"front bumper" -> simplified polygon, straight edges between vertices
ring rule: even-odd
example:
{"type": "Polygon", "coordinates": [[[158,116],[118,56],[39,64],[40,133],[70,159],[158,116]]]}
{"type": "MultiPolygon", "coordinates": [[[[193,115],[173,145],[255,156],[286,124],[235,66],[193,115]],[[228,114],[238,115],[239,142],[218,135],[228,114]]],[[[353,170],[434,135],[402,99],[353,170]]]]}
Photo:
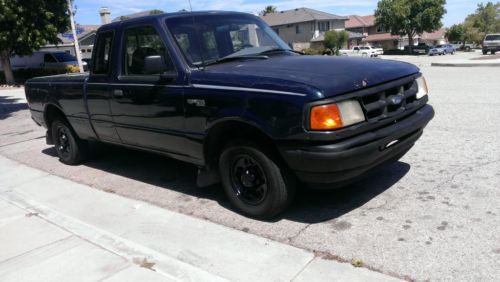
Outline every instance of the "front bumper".
{"type": "Polygon", "coordinates": [[[312,184],[331,184],[338,187],[356,180],[372,169],[386,162],[399,159],[412,147],[422,134],[425,127],[434,116],[434,110],[430,105],[426,105],[410,116],[391,125],[347,139],[337,143],[324,145],[280,145],[279,150],[284,160],[301,181],[312,184]]]}

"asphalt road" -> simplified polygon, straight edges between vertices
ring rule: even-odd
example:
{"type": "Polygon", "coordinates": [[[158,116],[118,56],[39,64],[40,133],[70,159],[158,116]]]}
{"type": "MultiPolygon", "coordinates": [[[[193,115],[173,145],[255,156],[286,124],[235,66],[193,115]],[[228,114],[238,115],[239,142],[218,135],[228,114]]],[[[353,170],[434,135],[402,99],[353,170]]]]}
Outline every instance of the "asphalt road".
{"type": "Polygon", "coordinates": [[[243,217],[232,211],[218,186],[202,189],[195,188],[196,167],[163,157],[107,146],[96,147],[93,159],[82,166],[66,166],[58,162],[53,148],[44,144],[43,131],[32,122],[22,97],[22,91],[0,90],[0,154],[29,165],[91,186],[109,192],[149,202],[159,206],[313,251],[328,258],[348,261],[361,260],[365,266],[397,277],[416,280],[475,281],[499,281],[500,270],[500,68],[448,68],[430,67],[427,56],[407,59],[420,66],[431,87],[430,100],[436,111],[436,116],[414,148],[398,162],[379,169],[371,177],[338,191],[300,191],[296,201],[288,212],[272,222],[257,221],[243,217]]]}

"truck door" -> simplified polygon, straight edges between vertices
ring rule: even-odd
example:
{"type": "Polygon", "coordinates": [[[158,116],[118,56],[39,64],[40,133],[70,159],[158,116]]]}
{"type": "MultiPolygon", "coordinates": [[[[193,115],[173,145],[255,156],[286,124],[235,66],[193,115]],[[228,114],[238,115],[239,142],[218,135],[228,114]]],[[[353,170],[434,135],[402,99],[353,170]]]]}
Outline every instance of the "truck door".
{"type": "Polygon", "coordinates": [[[121,66],[112,90],[111,110],[117,131],[122,142],[128,145],[151,149],[168,153],[187,155],[185,147],[184,124],[183,90],[182,79],[177,79],[178,74],[167,48],[157,29],[151,25],[125,26],[123,31],[120,60],[121,66]],[[151,62],[155,62],[162,67],[151,70],[151,62]]]}
{"type": "Polygon", "coordinates": [[[114,126],[111,114],[110,104],[111,92],[110,79],[112,72],[112,63],[114,63],[113,55],[115,35],[113,30],[100,32],[97,37],[91,69],[88,81],[86,85],[86,99],[90,118],[94,129],[100,140],[115,143],[121,143],[114,126]]]}

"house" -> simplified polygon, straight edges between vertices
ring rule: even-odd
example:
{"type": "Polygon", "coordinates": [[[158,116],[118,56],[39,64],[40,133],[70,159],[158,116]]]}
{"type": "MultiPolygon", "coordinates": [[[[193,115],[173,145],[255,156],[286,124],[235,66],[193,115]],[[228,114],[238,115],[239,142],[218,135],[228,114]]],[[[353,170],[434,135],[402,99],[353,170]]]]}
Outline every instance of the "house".
{"type": "MultiPolygon", "coordinates": [[[[365,37],[358,41],[357,45],[367,44],[375,47],[379,47],[386,50],[395,49],[402,49],[410,43],[407,36],[392,35],[389,30],[388,30],[381,25],[376,25],[376,19],[374,15],[361,16],[355,15],[351,15],[345,25],[347,30],[349,31],[363,34],[365,37]]],[[[433,45],[443,44],[446,42],[445,35],[446,29],[441,29],[431,33],[426,33],[414,37],[414,44],[425,43],[433,45]]]]}
{"type": "MultiPolygon", "coordinates": [[[[91,57],[92,50],[97,30],[101,25],[76,25],[77,36],[79,41],[80,47],[80,51],[83,59],[87,59],[91,57]]],[[[75,56],[75,50],[72,33],[69,31],[58,36],[60,43],[55,45],[53,44],[49,44],[42,47],[39,51],[63,51],[71,54],[75,56]]]]}
{"type": "MultiPolygon", "coordinates": [[[[295,9],[272,13],[261,16],[261,17],[289,46],[295,50],[302,50],[308,48],[323,49],[324,35],[326,31],[335,30],[345,30],[345,23],[349,18],[307,8],[297,8],[295,9]]],[[[350,36],[362,38],[362,34],[351,33],[350,36]]]]}
{"type": "Polygon", "coordinates": [[[430,45],[437,45],[446,44],[447,40],[445,35],[447,30],[446,28],[442,28],[434,32],[430,33],[424,32],[420,37],[419,43],[426,43],[430,45]]]}

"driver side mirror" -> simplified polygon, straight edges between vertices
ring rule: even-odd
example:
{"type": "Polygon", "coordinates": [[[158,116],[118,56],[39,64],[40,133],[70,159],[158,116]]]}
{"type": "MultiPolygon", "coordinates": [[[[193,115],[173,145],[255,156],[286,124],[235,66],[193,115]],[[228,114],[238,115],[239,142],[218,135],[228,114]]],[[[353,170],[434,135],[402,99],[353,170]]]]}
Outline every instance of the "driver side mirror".
{"type": "Polygon", "coordinates": [[[160,74],[166,71],[166,66],[161,55],[155,55],[153,56],[148,56],[144,58],[144,74],[149,75],[160,74]]]}

